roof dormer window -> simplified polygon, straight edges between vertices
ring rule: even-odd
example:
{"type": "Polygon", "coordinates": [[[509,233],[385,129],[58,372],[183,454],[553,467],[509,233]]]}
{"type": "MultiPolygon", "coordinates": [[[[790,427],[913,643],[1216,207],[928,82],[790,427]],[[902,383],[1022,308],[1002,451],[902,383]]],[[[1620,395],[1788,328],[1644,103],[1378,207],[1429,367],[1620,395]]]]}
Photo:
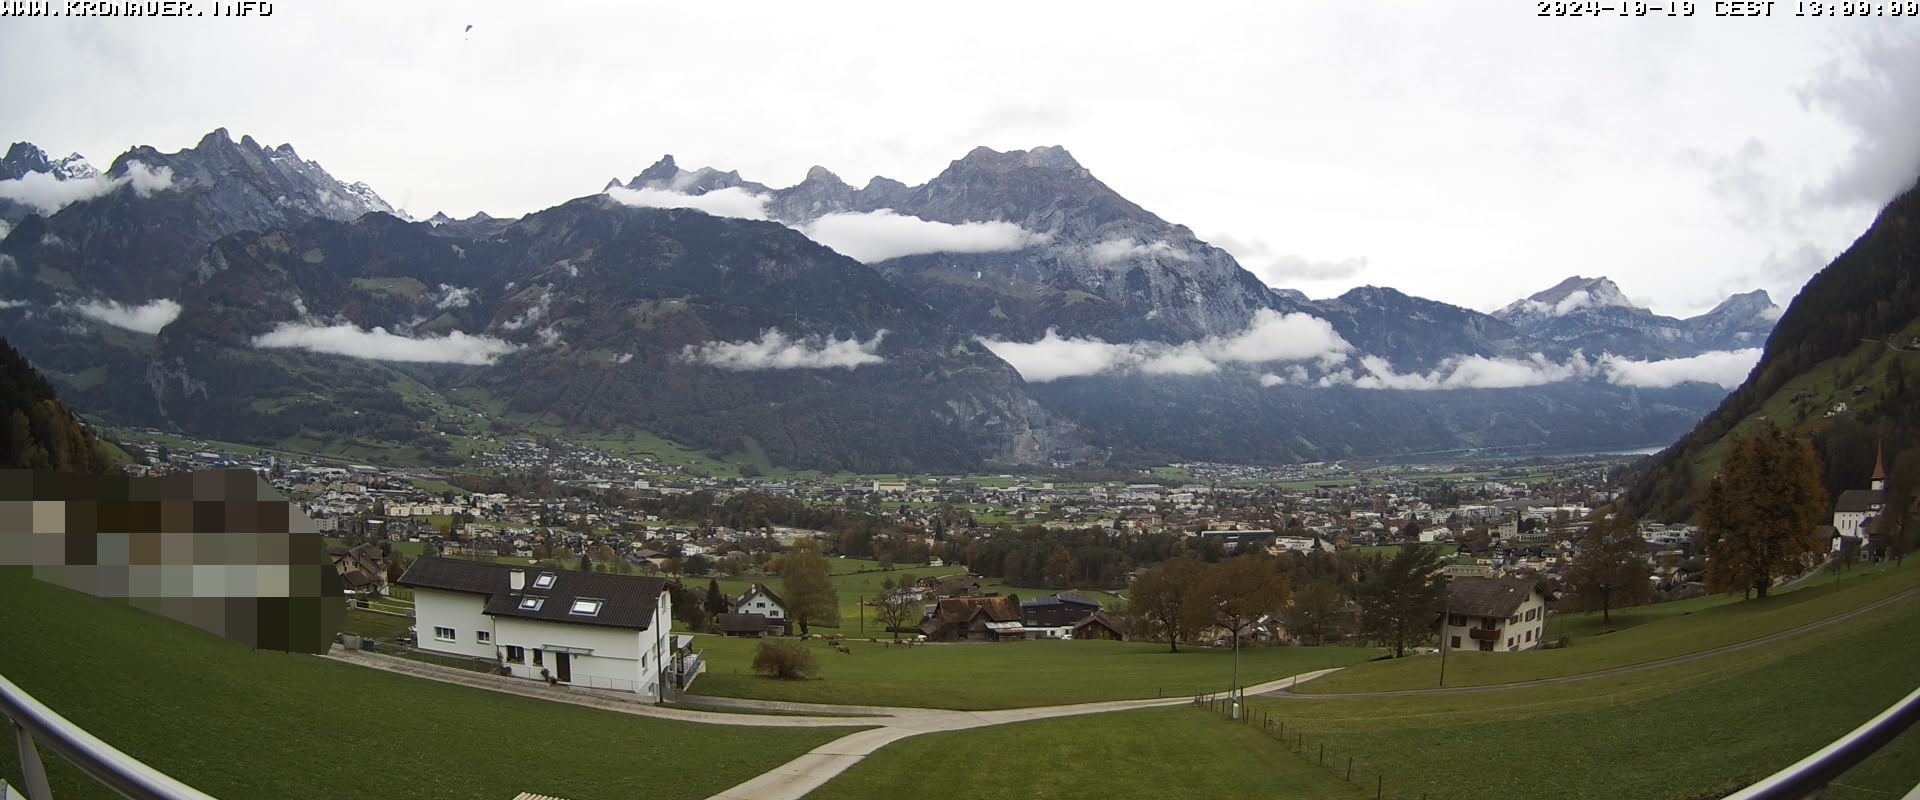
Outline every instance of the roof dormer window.
{"type": "Polygon", "coordinates": [[[549,589],[554,586],[557,576],[553,573],[541,573],[536,579],[534,583],[534,588],[545,589],[549,589]]]}
{"type": "Polygon", "coordinates": [[[519,606],[520,610],[536,611],[540,610],[544,603],[545,598],[528,596],[521,599],[519,606]]]}
{"type": "Polygon", "coordinates": [[[574,601],[570,610],[571,614],[587,616],[597,616],[604,602],[598,599],[581,598],[574,601]]]}

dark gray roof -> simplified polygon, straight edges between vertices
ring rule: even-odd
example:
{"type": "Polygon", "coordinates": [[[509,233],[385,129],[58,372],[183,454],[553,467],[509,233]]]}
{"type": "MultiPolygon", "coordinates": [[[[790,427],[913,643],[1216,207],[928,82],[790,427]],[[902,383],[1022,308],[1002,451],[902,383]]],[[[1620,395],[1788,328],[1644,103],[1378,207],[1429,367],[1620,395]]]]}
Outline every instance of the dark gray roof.
{"type": "Polygon", "coordinates": [[[1842,492],[1836,504],[1835,512],[1870,512],[1884,503],[1884,491],[1854,489],[1842,492]]]}
{"type": "Polygon", "coordinates": [[[764,594],[774,603],[785,609],[786,605],[784,601],[768,587],[760,583],[755,583],[733,603],[737,606],[743,606],[748,599],[757,591],[764,594]]]}
{"type": "Polygon", "coordinates": [[[768,628],[769,619],[765,615],[749,613],[726,613],[717,616],[716,623],[721,631],[727,633],[738,633],[765,632],[768,628]]]}
{"type": "Polygon", "coordinates": [[[1448,612],[1455,614],[1490,617],[1510,617],[1540,584],[1536,580],[1529,578],[1462,577],[1453,579],[1449,585],[1448,612]]]}
{"type": "Polygon", "coordinates": [[[399,581],[400,585],[484,595],[489,598],[484,613],[494,616],[644,630],[651,626],[661,592],[665,591],[670,582],[657,578],[508,565],[431,556],[417,557],[399,581]],[[575,600],[601,600],[597,615],[572,614],[575,600]],[[525,573],[524,589],[516,593],[510,587],[510,572],[522,568],[525,573]],[[538,609],[521,608],[523,597],[544,598],[538,609]],[[555,577],[552,587],[538,588],[535,581],[543,574],[551,574],[555,577]]]}

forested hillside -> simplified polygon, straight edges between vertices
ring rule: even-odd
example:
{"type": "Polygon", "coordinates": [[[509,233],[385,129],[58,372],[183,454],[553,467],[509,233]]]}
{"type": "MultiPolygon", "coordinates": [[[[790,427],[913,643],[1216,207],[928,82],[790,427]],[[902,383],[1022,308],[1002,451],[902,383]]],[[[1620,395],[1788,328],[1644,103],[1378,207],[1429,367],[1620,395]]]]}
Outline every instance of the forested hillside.
{"type": "Polygon", "coordinates": [[[1920,372],[1916,320],[1920,315],[1920,189],[1910,189],[1888,205],[1858,240],[1811,280],[1789,306],[1768,341],[1763,356],[1748,379],[1686,437],[1637,468],[1626,498],[1637,513],[1675,521],[1693,516],[1698,490],[1724,452],[1724,440],[1741,426],[1766,419],[1812,437],[1830,493],[1846,488],[1863,488],[1876,446],[1884,446],[1889,467],[1906,460],[1920,433],[1920,372]]]}
{"type": "Polygon", "coordinates": [[[5,425],[0,427],[0,467],[11,467],[94,473],[108,471],[112,465],[99,442],[55,395],[47,380],[4,339],[0,339],[0,409],[4,409],[5,425]]]}

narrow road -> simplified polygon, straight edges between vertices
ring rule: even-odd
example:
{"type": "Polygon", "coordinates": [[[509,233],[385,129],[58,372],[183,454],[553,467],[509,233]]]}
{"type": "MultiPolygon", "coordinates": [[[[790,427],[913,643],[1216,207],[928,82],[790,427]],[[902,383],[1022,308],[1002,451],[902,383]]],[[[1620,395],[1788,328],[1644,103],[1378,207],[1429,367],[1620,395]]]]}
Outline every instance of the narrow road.
{"type": "MultiPolygon", "coordinates": [[[[1919,586],[1875,602],[1801,626],[1736,643],[1666,658],[1584,673],[1509,683],[1427,689],[1344,693],[1294,693],[1291,685],[1264,692],[1266,696],[1298,700],[1347,699],[1374,697],[1422,696],[1493,691],[1577,682],[1674,665],[1742,650],[1803,635],[1901,601],[1920,592],[1919,586]]],[[[1247,694],[1256,694],[1250,689],[1247,694]]]]}
{"type": "MultiPolygon", "coordinates": [[[[559,688],[523,679],[482,673],[335,647],[325,657],[344,663],[463,686],[650,717],[695,723],[767,727],[867,727],[821,746],[789,762],[716,795],[709,800],[797,800],[887,744],[917,735],[1037,720],[1190,704],[1191,698],[1183,696],[984,711],[901,708],[888,708],[885,715],[851,716],[810,716],[728,713],[658,706],[636,695],[575,688],[559,688]]],[[[1335,671],[1322,669],[1246,687],[1248,695],[1270,692],[1335,671]]],[[[866,708],[809,704],[774,704],[783,708],[839,709],[866,708]]],[[[755,707],[735,700],[730,705],[745,708],[755,707]]]]}

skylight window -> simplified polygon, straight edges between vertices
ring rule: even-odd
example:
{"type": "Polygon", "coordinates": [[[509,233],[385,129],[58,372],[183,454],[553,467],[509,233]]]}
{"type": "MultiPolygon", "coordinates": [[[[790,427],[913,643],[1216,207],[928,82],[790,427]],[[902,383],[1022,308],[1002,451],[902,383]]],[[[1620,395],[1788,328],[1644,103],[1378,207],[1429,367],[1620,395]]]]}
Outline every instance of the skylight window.
{"type": "Polygon", "coordinates": [[[544,603],[544,597],[523,597],[520,602],[519,607],[522,610],[537,611],[541,609],[544,603]]]}
{"type": "Polygon", "coordinates": [[[534,588],[545,589],[552,588],[556,580],[556,575],[553,573],[542,573],[536,579],[534,583],[534,588]]]}
{"type": "Polygon", "coordinates": [[[592,616],[596,616],[601,608],[603,601],[596,599],[587,599],[584,598],[575,600],[570,610],[570,613],[579,615],[592,616]]]}

